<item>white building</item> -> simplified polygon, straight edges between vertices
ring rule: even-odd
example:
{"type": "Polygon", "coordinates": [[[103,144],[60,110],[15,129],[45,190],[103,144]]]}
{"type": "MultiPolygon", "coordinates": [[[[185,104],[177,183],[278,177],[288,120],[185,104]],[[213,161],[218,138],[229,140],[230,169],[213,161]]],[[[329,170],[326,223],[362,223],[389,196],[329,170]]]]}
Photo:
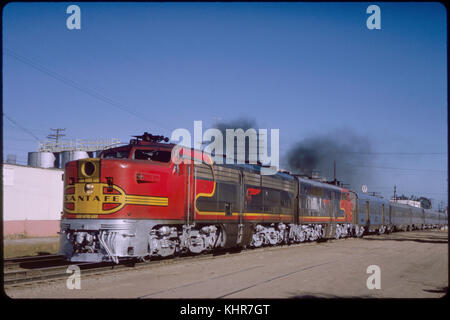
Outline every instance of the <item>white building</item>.
{"type": "Polygon", "coordinates": [[[57,236],[60,226],[61,213],[63,209],[63,182],[62,177],[63,173],[63,169],[46,169],[3,163],[3,206],[2,215],[3,219],[4,235],[21,234],[28,236],[57,236]]]}
{"type": "Polygon", "coordinates": [[[391,202],[395,202],[397,203],[409,205],[415,207],[421,208],[421,205],[420,201],[406,200],[390,200],[391,202]]]}

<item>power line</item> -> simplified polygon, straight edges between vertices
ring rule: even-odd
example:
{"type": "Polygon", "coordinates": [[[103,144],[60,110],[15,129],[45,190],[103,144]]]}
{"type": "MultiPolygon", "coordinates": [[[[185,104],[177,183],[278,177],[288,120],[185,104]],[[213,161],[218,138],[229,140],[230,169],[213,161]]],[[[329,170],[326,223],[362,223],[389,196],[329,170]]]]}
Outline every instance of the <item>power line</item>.
{"type": "Polygon", "coordinates": [[[352,154],[371,155],[447,155],[447,153],[443,152],[336,152],[339,154],[352,154]]]}
{"type": "MultiPolygon", "coordinates": [[[[443,155],[447,156],[449,154],[446,152],[359,152],[355,151],[337,152],[329,151],[331,152],[327,152],[324,154],[350,154],[371,155],[406,155],[410,156],[421,155],[443,155]]],[[[288,147],[280,147],[280,150],[286,150],[290,151],[294,148],[288,147]]]]}
{"type": "MultiPolygon", "coordinates": [[[[448,194],[445,192],[426,192],[418,190],[416,191],[410,191],[397,188],[397,194],[401,193],[420,194],[448,194]]],[[[375,187],[371,187],[371,188],[376,190],[379,189],[392,190],[392,186],[373,186],[375,187]]]]}
{"type": "MultiPolygon", "coordinates": [[[[346,165],[338,164],[338,167],[353,168],[357,167],[360,168],[372,168],[376,169],[395,170],[402,170],[417,171],[436,172],[440,172],[445,173],[448,171],[446,170],[427,169],[411,168],[402,168],[388,167],[374,166],[356,165],[348,164],[346,165]]],[[[289,164],[287,163],[281,163],[281,165],[286,166],[286,165],[289,166],[289,164]]]]}
{"type": "Polygon", "coordinates": [[[109,98],[104,95],[93,89],[87,88],[70,79],[50,70],[42,65],[32,61],[32,60],[23,56],[8,48],[4,48],[6,54],[14,58],[19,61],[28,65],[50,76],[59,81],[95,98],[113,106],[136,117],[153,123],[165,130],[168,130],[165,126],[157,121],[153,120],[147,119],[141,115],[131,110],[126,106],[109,98]]]}
{"type": "Polygon", "coordinates": [[[412,168],[403,168],[385,167],[373,166],[355,165],[348,165],[343,167],[355,167],[372,168],[377,169],[396,170],[401,170],[418,171],[437,172],[447,172],[447,170],[426,169],[412,168]]]}
{"type": "Polygon", "coordinates": [[[4,136],[3,138],[4,142],[7,141],[19,141],[28,142],[31,140],[28,138],[24,138],[26,139],[22,138],[6,137],[4,136]]]}
{"type": "Polygon", "coordinates": [[[33,133],[27,129],[23,127],[14,120],[7,115],[3,112],[3,116],[7,118],[7,119],[18,127],[25,132],[30,135],[35,139],[38,141],[41,140],[36,136],[33,133]]]}
{"type": "MultiPolygon", "coordinates": [[[[43,134],[48,132],[48,130],[33,128],[27,127],[27,129],[31,131],[36,133],[37,132],[41,132],[43,134]]],[[[8,126],[8,130],[17,130],[15,129],[22,130],[20,129],[15,126],[8,126]]],[[[7,123],[6,122],[5,123],[4,122],[5,128],[7,123]]]]}

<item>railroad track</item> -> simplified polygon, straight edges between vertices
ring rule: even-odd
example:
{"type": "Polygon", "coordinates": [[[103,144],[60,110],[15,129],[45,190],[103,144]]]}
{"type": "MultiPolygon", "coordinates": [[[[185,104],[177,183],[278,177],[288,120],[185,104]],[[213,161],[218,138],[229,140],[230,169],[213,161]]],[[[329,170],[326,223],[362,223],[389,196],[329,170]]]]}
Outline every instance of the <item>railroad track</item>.
{"type": "MultiPolygon", "coordinates": [[[[209,259],[236,254],[247,254],[256,253],[264,251],[279,250],[300,246],[311,245],[317,245],[317,242],[308,242],[288,245],[262,247],[248,250],[234,251],[221,251],[213,253],[207,253],[200,255],[189,255],[165,258],[158,258],[150,260],[141,261],[131,260],[122,261],[117,264],[110,262],[94,262],[96,263],[87,262],[75,263],[64,260],[64,256],[56,255],[52,255],[29,257],[6,259],[4,261],[4,286],[19,286],[45,282],[68,277],[71,274],[67,272],[68,266],[75,265],[79,267],[83,275],[87,275],[102,274],[108,272],[114,272],[124,270],[147,268],[152,266],[181,263],[193,259],[198,260],[209,259]]],[[[355,238],[343,238],[346,239],[357,239],[355,238]]],[[[344,239],[342,239],[330,241],[339,241],[344,239]]]]}
{"type": "Polygon", "coordinates": [[[201,255],[197,255],[181,256],[177,257],[152,260],[148,260],[141,262],[133,260],[126,261],[122,261],[117,264],[110,262],[100,262],[91,263],[87,262],[79,263],[72,263],[65,261],[64,265],[46,267],[42,267],[26,269],[23,268],[10,271],[4,270],[4,287],[13,286],[29,285],[35,283],[40,283],[55,279],[67,278],[71,274],[67,272],[69,265],[75,265],[79,267],[83,275],[102,274],[106,272],[112,272],[130,269],[130,267],[137,269],[145,268],[158,265],[180,263],[192,259],[200,260],[203,259],[209,259],[217,256],[217,254],[209,253],[201,255]]]}
{"type": "Polygon", "coordinates": [[[4,259],[3,262],[4,269],[9,270],[19,268],[27,267],[31,267],[38,264],[49,264],[56,263],[64,261],[64,256],[60,255],[40,255],[38,256],[30,256],[4,259]]]}
{"type": "Polygon", "coordinates": [[[117,264],[110,262],[100,262],[90,263],[88,262],[76,263],[65,261],[63,256],[51,256],[34,257],[29,257],[5,260],[4,275],[4,287],[29,285],[65,278],[67,279],[71,274],[67,272],[69,265],[75,265],[79,267],[83,276],[88,275],[100,274],[125,270],[146,268],[159,265],[182,263],[191,260],[201,261],[200,260],[216,258],[236,254],[245,254],[270,250],[279,250],[285,248],[305,245],[305,243],[270,247],[263,247],[249,250],[233,251],[221,251],[213,253],[206,253],[199,255],[186,255],[168,258],[156,258],[152,260],[138,261],[135,260],[121,261],[117,264]],[[41,266],[41,262],[52,262],[61,265],[41,266]],[[8,268],[14,265],[17,266],[17,262],[22,267],[14,269],[8,268]]]}

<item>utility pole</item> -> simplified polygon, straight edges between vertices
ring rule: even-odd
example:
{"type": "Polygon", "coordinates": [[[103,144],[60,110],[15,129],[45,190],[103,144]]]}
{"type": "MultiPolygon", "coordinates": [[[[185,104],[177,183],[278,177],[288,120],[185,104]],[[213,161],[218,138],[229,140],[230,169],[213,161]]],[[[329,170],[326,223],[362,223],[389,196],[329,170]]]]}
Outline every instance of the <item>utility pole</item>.
{"type": "Polygon", "coordinates": [[[51,134],[46,137],[49,139],[55,140],[56,145],[58,145],[59,137],[62,137],[66,135],[64,134],[59,133],[66,130],[65,128],[58,128],[56,129],[51,129],[52,131],[56,131],[56,133],[55,134],[51,134]]]}
{"type": "Polygon", "coordinates": [[[333,180],[335,185],[337,185],[337,184],[336,181],[337,183],[336,176],[336,160],[334,160],[334,180],[333,180]]]}
{"type": "Polygon", "coordinates": [[[397,201],[396,194],[396,185],[394,185],[394,201],[396,202],[397,201]]]}

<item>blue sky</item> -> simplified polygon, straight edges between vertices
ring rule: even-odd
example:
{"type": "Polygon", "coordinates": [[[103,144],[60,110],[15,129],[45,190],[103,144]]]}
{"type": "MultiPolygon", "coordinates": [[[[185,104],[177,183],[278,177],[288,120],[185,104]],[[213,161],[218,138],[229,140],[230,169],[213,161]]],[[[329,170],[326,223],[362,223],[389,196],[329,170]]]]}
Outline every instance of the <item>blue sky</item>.
{"type": "MultiPolygon", "coordinates": [[[[370,139],[374,153],[371,170],[378,179],[368,182],[369,191],[377,191],[386,197],[392,196],[394,183],[399,193],[422,195],[447,202],[447,87],[446,8],[437,3],[110,3],[9,3],[3,10],[3,113],[44,141],[51,128],[66,128],[66,138],[119,138],[125,142],[133,135],[146,131],[168,135],[176,128],[193,129],[193,120],[202,120],[204,129],[213,125],[217,118],[227,121],[242,117],[255,120],[260,128],[280,128],[280,162],[294,143],[304,138],[344,128],[370,139]],[[368,30],[366,8],[371,4],[377,4],[381,10],[381,30],[368,30]],[[71,4],[81,7],[81,30],[68,30],[66,8],[71,4]]],[[[26,164],[28,151],[37,151],[37,141],[29,134],[3,116],[3,144],[4,160],[8,154],[16,154],[19,163],[26,164]]]]}

